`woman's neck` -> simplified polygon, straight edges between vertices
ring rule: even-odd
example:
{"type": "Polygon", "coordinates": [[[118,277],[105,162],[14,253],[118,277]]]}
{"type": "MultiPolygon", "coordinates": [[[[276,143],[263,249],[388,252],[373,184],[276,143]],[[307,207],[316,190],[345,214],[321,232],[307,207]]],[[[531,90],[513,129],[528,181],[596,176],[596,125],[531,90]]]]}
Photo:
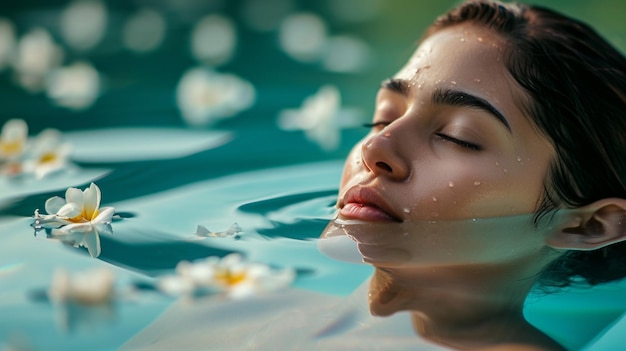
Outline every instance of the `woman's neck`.
{"type": "Polygon", "coordinates": [[[525,298],[535,281],[535,272],[520,270],[519,264],[509,271],[501,265],[497,267],[477,266],[438,268],[377,268],[371,281],[369,299],[370,309],[373,314],[385,316],[403,310],[412,312],[415,331],[431,341],[463,350],[478,350],[499,345],[527,345],[539,350],[563,350],[558,344],[528,323],[523,316],[523,307],[525,298]],[[510,272],[519,272],[517,277],[510,272]]]}

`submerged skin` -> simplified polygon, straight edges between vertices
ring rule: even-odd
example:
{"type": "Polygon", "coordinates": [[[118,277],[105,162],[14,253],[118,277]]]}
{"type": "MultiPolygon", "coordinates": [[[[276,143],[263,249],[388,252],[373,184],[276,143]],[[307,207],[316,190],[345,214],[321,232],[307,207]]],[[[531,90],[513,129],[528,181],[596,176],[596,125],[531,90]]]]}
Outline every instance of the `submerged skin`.
{"type": "MultiPolygon", "coordinates": [[[[496,34],[486,28],[465,23],[441,30],[426,39],[404,67],[378,93],[372,131],[350,153],[343,172],[338,201],[339,219],[391,224],[438,220],[451,220],[532,214],[541,198],[550,163],[555,158],[555,152],[548,139],[539,132],[526,110],[527,96],[510,76],[502,62],[506,43],[496,34]]],[[[482,241],[480,245],[455,246],[454,238],[439,240],[436,247],[417,233],[411,233],[410,245],[430,254],[415,254],[409,264],[399,264],[380,248],[388,245],[368,242],[356,236],[360,251],[376,269],[370,286],[370,310],[376,315],[389,315],[401,310],[412,310],[415,330],[430,340],[459,349],[479,349],[560,350],[561,346],[526,322],[522,313],[524,300],[541,270],[560,254],[546,245],[546,232],[526,228],[483,239],[480,233],[467,233],[482,241]],[[454,247],[455,255],[450,255],[446,247],[454,247]],[[386,257],[377,259],[377,252],[386,257]]],[[[379,235],[377,240],[385,242],[385,235],[379,235]]]]}

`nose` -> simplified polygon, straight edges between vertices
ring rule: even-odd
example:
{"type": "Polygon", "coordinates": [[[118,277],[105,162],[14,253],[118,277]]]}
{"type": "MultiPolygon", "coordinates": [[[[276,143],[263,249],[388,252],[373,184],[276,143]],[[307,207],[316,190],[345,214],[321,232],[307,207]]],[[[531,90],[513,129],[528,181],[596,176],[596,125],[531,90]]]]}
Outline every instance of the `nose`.
{"type": "Polygon", "coordinates": [[[394,144],[391,132],[383,130],[367,139],[361,144],[361,155],[363,163],[368,170],[379,176],[383,176],[396,181],[405,181],[410,175],[410,162],[403,158],[399,151],[394,144]]]}

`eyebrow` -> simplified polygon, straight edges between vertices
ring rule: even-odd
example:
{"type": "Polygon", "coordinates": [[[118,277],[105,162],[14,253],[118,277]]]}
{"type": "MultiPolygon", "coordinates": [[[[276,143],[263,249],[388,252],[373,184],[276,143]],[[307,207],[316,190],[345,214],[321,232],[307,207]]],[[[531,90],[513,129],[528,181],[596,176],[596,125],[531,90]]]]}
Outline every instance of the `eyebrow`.
{"type": "MultiPolygon", "coordinates": [[[[511,128],[509,122],[499,110],[486,100],[477,96],[457,90],[439,88],[435,90],[432,96],[432,103],[436,104],[440,104],[453,106],[477,108],[486,112],[492,115],[506,127],[509,132],[511,132],[511,128]]],[[[409,81],[402,79],[391,78],[386,80],[381,83],[381,88],[386,89],[404,96],[409,96],[409,81]]]]}
{"type": "Polygon", "coordinates": [[[440,88],[435,90],[432,96],[432,102],[435,104],[441,104],[453,106],[477,108],[491,114],[506,127],[509,132],[511,132],[511,127],[507,120],[501,112],[486,100],[477,96],[462,91],[447,89],[442,89],[440,88]]]}

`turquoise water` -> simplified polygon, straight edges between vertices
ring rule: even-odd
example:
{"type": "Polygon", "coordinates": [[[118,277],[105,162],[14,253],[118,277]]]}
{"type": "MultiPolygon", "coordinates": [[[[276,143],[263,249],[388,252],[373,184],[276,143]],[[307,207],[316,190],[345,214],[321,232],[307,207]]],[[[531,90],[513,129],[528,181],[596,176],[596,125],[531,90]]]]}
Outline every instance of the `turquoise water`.
{"type": "MultiPolygon", "coordinates": [[[[308,139],[301,130],[285,131],[276,126],[282,109],[297,108],[323,85],[334,83],[341,93],[341,105],[356,110],[358,118],[367,119],[378,83],[394,71],[410,51],[407,47],[433,17],[457,1],[422,4],[418,2],[375,2],[378,13],[357,19],[338,16],[326,2],[288,2],[290,12],[314,12],[326,21],[328,34],[352,34],[372,45],[369,65],[347,72],[329,71],[319,60],[299,61],[285,54],[277,45],[277,28],[265,31],[252,28],[241,16],[244,2],[208,1],[202,3],[187,0],[185,9],[165,0],[153,6],[164,15],[169,26],[163,43],[153,52],[133,53],[120,44],[124,20],[141,7],[140,2],[108,1],[110,24],[103,39],[91,49],[72,48],[63,38],[58,20],[67,1],[7,6],[6,16],[15,22],[17,32],[23,34],[37,25],[48,29],[56,42],[66,50],[64,64],[85,59],[101,72],[101,90],[94,104],[78,110],[65,108],[42,91],[30,92],[16,82],[15,69],[5,68],[0,75],[0,124],[13,117],[27,120],[31,137],[47,127],[59,128],[74,147],[72,159],[77,168],[41,179],[0,177],[0,345],[37,350],[111,350],[119,347],[155,320],[178,299],[154,290],[156,279],[172,272],[179,261],[240,252],[252,261],[296,269],[295,288],[345,298],[371,274],[370,266],[331,259],[318,251],[317,239],[332,215],[343,158],[365,131],[353,126],[341,130],[339,144],[329,150],[308,139]],[[229,61],[207,65],[220,72],[231,72],[250,81],[256,88],[255,104],[229,118],[195,127],[184,120],[176,100],[176,86],[187,68],[204,65],[189,54],[188,39],[192,25],[205,15],[216,13],[232,18],[237,29],[238,47],[229,61]],[[102,252],[98,258],[91,258],[86,249],[68,246],[34,231],[31,226],[34,209],[42,210],[48,197],[62,196],[67,187],[85,188],[94,181],[102,191],[102,206],[112,206],[125,218],[112,223],[113,233],[100,235],[102,252]],[[119,296],[112,305],[89,308],[55,305],[46,295],[57,267],[77,272],[104,266],[114,272],[119,296]],[[198,224],[219,232],[235,223],[243,229],[239,238],[199,238],[193,235],[198,224]],[[411,24],[417,27],[414,31],[398,30],[411,24]]],[[[573,350],[588,344],[614,322],[619,323],[595,349],[613,350],[620,337],[620,317],[626,309],[624,284],[614,284],[587,290],[573,290],[546,296],[530,296],[528,303],[528,318],[573,350]]],[[[625,31],[621,17],[613,20],[623,4],[595,3],[591,12],[588,4],[554,3],[570,13],[589,16],[620,46],[625,31]]]]}

